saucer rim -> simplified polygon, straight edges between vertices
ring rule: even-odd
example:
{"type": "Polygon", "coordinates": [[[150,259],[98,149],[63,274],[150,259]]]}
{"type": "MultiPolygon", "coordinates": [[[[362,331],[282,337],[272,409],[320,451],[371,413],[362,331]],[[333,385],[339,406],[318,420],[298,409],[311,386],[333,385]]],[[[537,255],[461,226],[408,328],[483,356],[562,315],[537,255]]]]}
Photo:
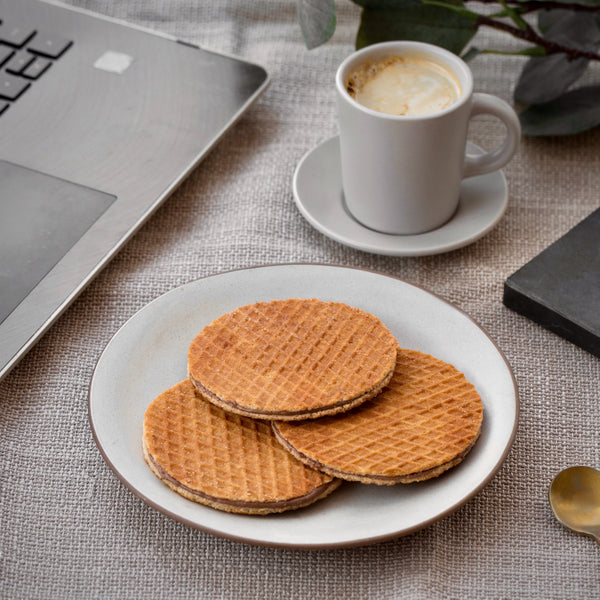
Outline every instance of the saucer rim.
{"type": "MultiPolygon", "coordinates": [[[[331,152],[330,146],[336,146],[334,150],[339,157],[339,136],[335,135],[322,141],[304,154],[298,163],[294,172],[292,183],[294,201],[301,215],[318,231],[327,237],[343,245],[362,251],[381,255],[414,257],[435,255],[459,249],[471,244],[480,239],[495,228],[506,212],[509,199],[508,186],[503,170],[499,169],[490,173],[463,180],[461,189],[467,185],[474,185],[485,188],[490,179],[494,177],[501,178],[495,183],[501,186],[501,194],[495,200],[498,206],[492,218],[488,219],[483,226],[474,228],[468,235],[458,237],[446,243],[436,243],[434,239],[450,225],[455,225],[457,218],[473,216],[473,211],[460,213],[461,201],[456,212],[445,224],[431,231],[412,235],[377,232],[363,225],[348,214],[346,207],[342,205],[342,210],[353,223],[371,236],[376,236],[387,244],[379,244],[363,241],[346,236],[316,217],[307,207],[299,191],[299,179],[304,173],[308,160],[318,153],[331,152]],[[431,244],[425,246],[418,243],[429,237],[433,238],[431,244]],[[392,248],[388,243],[391,239],[397,242],[392,248]]],[[[467,153],[483,153],[483,149],[468,140],[467,145],[467,153]]],[[[332,175],[341,180],[341,174],[339,171],[332,175]]],[[[341,193],[341,181],[339,185],[341,193]]]]}

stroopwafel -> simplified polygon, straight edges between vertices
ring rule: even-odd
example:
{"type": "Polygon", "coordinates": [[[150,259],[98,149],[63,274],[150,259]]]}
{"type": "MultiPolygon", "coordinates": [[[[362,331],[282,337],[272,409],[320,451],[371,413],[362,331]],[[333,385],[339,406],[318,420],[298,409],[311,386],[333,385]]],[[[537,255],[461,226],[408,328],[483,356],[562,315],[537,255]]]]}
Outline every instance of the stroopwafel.
{"type": "Polygon", "coordinates": [[[191,382],[185,380],[163,392],[150,404],[145,413],[143,431],[143,446],[145,459],[153,473],[174,491],[189,499],[224,511],[249,514],[263,514],[281,512],[306,506],[328,495],[340,484],[340,480],[309,468],[286,451],[276,440],[269,424],[240,416],[227,413],[198,396],[191,382]]]}
{"type": "Polygon", "coordinates": [[[483,414],[481,398],[472,384],[453,366],[432,356],[417,351],[399,349],[395,372],[386,389],[374,399],[347,413],[316,420],[297,422],[273,422],[274,433],[285,448],[308,465],[333,476],[349,480],[385,485],[421,481],[435,477],[461,462],[479,436],[483,414]]]}
{"type": "Polygon", "coordinates": [[[362,310],[337,302],[295,298],[257,303],[241,307],[220,317],[204,328],[191,343],[188,354],[188,376],[204,398],[230,412],[263,419],[294,420],[320,417],[348,410],[376,395],[391,378],[396,361],[397,341],[378,318],[362,310]]]}

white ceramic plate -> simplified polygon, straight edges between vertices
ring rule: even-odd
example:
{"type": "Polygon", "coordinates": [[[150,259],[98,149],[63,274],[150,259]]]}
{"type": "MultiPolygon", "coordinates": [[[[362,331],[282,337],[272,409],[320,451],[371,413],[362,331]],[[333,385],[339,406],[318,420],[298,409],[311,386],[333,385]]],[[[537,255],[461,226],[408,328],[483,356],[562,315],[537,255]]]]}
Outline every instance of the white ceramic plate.
{"type": "Polygon", "coordinates": [[[305,548],[323,548],[371,543],[413,532],[453,512],[483,488],[502,464],[511,446],[517,427],[518,403],[516,384],[509,364],[489,336],[462,311],[425,290],[395,278],[363,270],[321,265],[275,265],[224,273],[191,282],[154,300],[132,317],[110,341],[97,363],[89,391],[89,414],[92,431],[103,457],[122,482],[148,505],[182,523],[227,538],[265,545],[305,548]],[[327,498],[307,508],[271,516],[244,516],[224,513],[184,499],[160,482],[145,464],[142,451],[142,426],[145,409],[158,394],[186,377],[187,347],[197,332],[220,315],[247,303],[293,297],[316,297],[323,300],[342,301],[375,314],[390,328],[402,346],[427,352],[455,365],[477,387],[484,404],[483,434],[462,464],[430,482],[388,487],[346,483],[327,498]]]}

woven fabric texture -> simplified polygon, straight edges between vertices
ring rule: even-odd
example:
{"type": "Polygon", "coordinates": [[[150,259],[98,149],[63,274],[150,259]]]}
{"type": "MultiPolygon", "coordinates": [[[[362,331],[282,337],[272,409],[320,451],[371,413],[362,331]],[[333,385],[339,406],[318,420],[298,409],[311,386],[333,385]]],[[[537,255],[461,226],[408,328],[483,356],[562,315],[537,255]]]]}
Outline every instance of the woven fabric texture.
{"type": "MultiPolygon", "coordinates": [[[[126,0],[70,0],[71,4],[162,31],[215,50],[238,55],[264,65],[273,80],[263,96],[89,286],[0,386],[0,599],[257,599],[394,599],[429,600],[433,598],[595,598],[600,594],[599,546],[566,530],[554,520],[547,502],[547,487],[562,467],[578,464],[600,467],[600,360],[502,306],[504,279],[600,205],[600,137],[597,130],[566,138],[524,139],[515,158],[504,170],[511,195],[508,210],[498,225],[482,239],[462,249],[430,257],[394,258],[353,250],[323,236],[304,220],[294,204],[291,183],[295,167],[305,153],[337,132],[333,79],[337,65],[352,51],[360,13],[355,3],[339,0],[337,30],[329,43],[310,52],[304,47],[293,0],[126,0]],[[87,417],[87,393],[94,366],[104,346],[126,320],[156,296],[199,277],[257,265],[295,262],[322,263],[365,268],[393,275],[429,289],[471,315],[497,343],[514,369],[521,400],[520,424],[514,446],[502,468],[482,492],[455,513],[414,534],[377,545],[334,550],[302,551],[254,546],[225,540],[179,524],[149,508],[122,485],[104,462],[94,442],[87,417]]],[[[472,64],[477,89],[510,100],[523,57],[480,54],[472,64]]],[[[490,148],[501,141],[504,128],[492,119],[476,118],[469,137],[478,145],[490,148]]],[[[508,50],[518,46],[511,38],[481,30],[475,44],[508,50]]],[[[590,77],[600,80],[599,68],[590,77]]]]}

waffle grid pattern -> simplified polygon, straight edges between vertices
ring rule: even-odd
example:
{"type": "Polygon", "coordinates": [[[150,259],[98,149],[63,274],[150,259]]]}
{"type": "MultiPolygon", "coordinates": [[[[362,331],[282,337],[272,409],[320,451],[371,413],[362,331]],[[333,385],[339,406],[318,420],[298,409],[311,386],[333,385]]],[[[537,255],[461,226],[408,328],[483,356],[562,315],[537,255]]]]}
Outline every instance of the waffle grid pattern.
{"type": "Polygon", "coordinates": [[[296,455],[330,468],[340,473],[389,477],[401,477],[436,469],[465,453],[478,437],[483,415],[482,401],[473,385],[454,367],[432,356],[411,350],[400,350],[394,374],[387,388],[374,399],[345,414],[311,421],[277,423],[274,428],[296,455]]]}
{"type": "Polygon", "coordinates": [[[156,463],[171,477],[187,487],[209,497],[226,501],[251,502],[283,502],[309,494],[316,488],[330,481],[331,477],[309,469],[286,451],[276,440],[268,424],[228,413],[197,397],[192,384],[186,380],[174,386],[157,397],[147,409],[144,421],[144,437],[146,448],[156,463]]]}
{"type": "Polygon", "coordinates": [[[374,316],[344,304],[314,300],[291,299],[259,303],[242,307],[221,317],[206,327],[192,342],[188,357],[190,377],[221,399],[239,406],[268,411],[287,411],[310,410],[356,398],[378,387],[393,368],[396,356],[396,341],[387,328],[374,316]]]}

